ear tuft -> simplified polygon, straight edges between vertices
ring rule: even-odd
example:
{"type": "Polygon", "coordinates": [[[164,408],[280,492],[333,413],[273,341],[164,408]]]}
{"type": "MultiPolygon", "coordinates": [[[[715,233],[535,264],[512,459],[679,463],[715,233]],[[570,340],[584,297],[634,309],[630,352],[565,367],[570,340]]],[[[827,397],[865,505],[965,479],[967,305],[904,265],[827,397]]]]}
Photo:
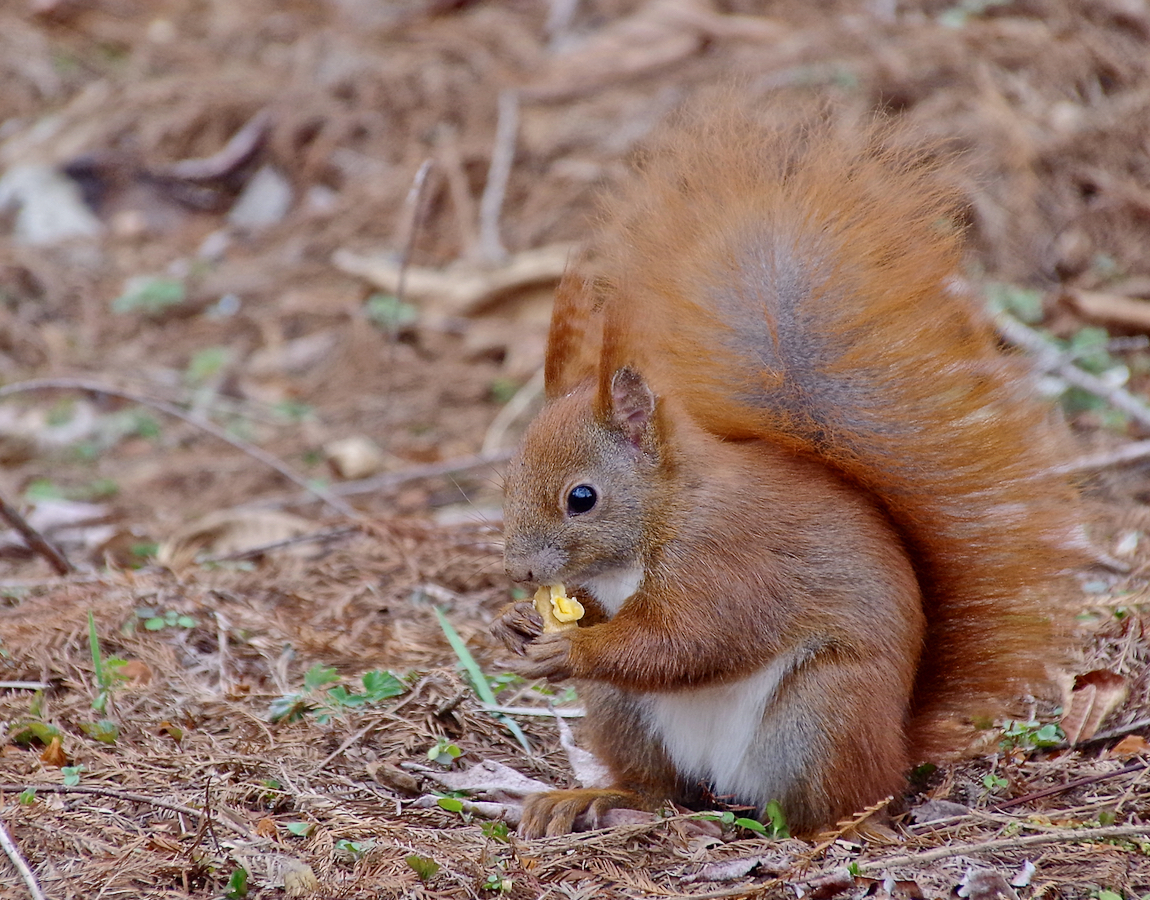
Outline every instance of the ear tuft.
{"type": "Polygon", "coordinates": [[[655,407],[655,397],[643,378],[639,373],[627,366],[614,372],[611,384],[611,419],[614,424],[622,429],[633,444],[638,445],[644,432],[651,420],[655,407]]]}

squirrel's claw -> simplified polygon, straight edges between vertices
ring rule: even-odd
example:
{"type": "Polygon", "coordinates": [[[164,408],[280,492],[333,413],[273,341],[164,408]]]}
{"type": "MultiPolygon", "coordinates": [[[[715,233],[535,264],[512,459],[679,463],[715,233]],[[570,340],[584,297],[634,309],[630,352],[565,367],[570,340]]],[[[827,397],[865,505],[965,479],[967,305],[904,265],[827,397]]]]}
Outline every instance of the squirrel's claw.
{"type": "Polygon", "coordinates": [[[506,605],[493,622],[491,628],[493,634],[510,650],[520,656],[524,656],[529,643],[539,637],[543,632],[543,620],[530,601],[520,601],[506,605]]]}
{"type": "Polygon", "coordinates": [[[602,817],[609,809],[622,808],[644,809],[650,807],[640,795],[628,790],[610,788],[606,789],[589,789],[559,790],[527,796],[517,831],[523,837],[528,839],[559,836],[578,830],[594,829],[600,827],[602,817]]]}
{"type": "Polygon", "coordinates": [[[559,681],[571,677],[572,671],[570,656],[571,650],[571,640],[567,632],[543,634],[524,644],[523,659],[512,663],[511,668],[519,674],[531,679],[544,678],[550,681],[559,681]]]}

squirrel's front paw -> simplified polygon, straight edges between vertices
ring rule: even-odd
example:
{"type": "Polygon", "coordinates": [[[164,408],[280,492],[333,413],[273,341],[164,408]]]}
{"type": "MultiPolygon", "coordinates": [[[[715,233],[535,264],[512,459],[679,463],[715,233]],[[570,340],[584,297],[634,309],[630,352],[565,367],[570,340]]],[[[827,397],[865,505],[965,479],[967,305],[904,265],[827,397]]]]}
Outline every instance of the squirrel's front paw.
{"type": "Polygon", "coordinates": [[[493,634],[511,651],[521,656],[525,655],[528,644],[543,634],[543,620],[530,601],[519,601],[505,606],[493,622],[491,628],[493,634]]]}
{"type": "Polygon", "coordinates": [[[523,654],[524,658],[512,664],[512,670],[528,678],[545,678],[550,681],[559,681],[572,676],[571,658],[571,639],[567,633],[554,633],[541,635],[525,645],[523,654]]]}

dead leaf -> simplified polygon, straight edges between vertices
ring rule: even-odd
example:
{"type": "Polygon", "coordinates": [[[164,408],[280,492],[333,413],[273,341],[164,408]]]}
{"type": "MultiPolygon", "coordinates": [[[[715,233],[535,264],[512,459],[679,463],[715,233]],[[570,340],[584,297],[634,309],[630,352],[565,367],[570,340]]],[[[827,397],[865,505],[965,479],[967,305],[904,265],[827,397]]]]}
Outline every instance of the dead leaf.
{"type": "Polygon", "coordinates": [[[319,886],[319,881],[312,868],[307,864],[300,862],[296,865],[284,872],[283,881],[285,894],[292,898],[305,896],[318,890],[319,886]]]}
{"type": "MultiPolygon", "coordinates": [[[[404,273],[404,289],[405,299],[431,311],[439,317],[462,316],[484,312],[510,293],[536,285],[555,285],[561,278],[573,249],[572,245],[563,243],[527,250],[510,257],[505,264],[493,268],[461,263],[445,269],[433,269],[409,266],[404,273]]],[[[337,250],[332,259],[335,266],[345,272],[363,278],[382,290],[395,295],[399,290],[401,265],[391,258],[361,256],[346,250],[337,250]]]]}
{"type": "Polygon", "coordinates": [[[157,562],[177,572],[193,563],[198,554],[205,551],[219,556],[237,553],[308,533],[313,523],[301,517],[279,511],[243,510],[229,509],[211,513],[174,534],[160,545],[157,554],[157,562]]]}
{"type": "Polygon", "coordinates": [[[62,742],[60,736],[54,736],[40,756],[40,760],[47,765],[58,768],[68,765],[69,760],[62,747],[62,742]]]}
{"type": "Polygon", "coordinates": [[[259,820],[256,826],[256,832],[259,836],[267,838],[274,838],[278,836],[278,827],[274,819],[265,816],[259,820]]]}
{"type": "Polygon", "coordinates": [[[1128,685],[1122,676],[1107,670],[1095,670],[1076,678],[1074,687],[1060,724],[1071,745],[1090,739],[1096,734],[1102,722],[1125,701],[1128,691],[1128,685]]]}
{"type": "Polygon", "coordinates": [[[1132,757],[1150,754],[1150,742],[1140,735],[1128,735],[1108,751],[1107,756],[1111,758],[1128,759],[1132,757]]]}
{"type": "Polygon", "coordinates": [[[161,852],[176,853],[181,852],[182,848],[180,843],[164,835],[154,834],[148,838],[147,849],[161,852]]]}
{"type": "Polygon", "coordinates": [[[378,473],[384,469],[386,462],[386,457],[375,442],[363,435],[355,435],[327,443],[323,448],[326,459],[337,476],[343,479],[356,479],[365,478],[378,473]]]}
{"type": "Polygon", "coordinates": [[[152,671],[147,664],[139,660],[128,660],[119,670],[120,675],[132,685],[145,685],[151,682],[153,675],[152,671]]]}
{"type": "Polygon", "coordinates": [[[1150,301],[1112,293],[1078,290],[1070,290],[1066,295],[1071,301],[1074,307],[1085,317],[1092,320],[1118,324],[1141,331],[1150,331],[1150,301]]]}

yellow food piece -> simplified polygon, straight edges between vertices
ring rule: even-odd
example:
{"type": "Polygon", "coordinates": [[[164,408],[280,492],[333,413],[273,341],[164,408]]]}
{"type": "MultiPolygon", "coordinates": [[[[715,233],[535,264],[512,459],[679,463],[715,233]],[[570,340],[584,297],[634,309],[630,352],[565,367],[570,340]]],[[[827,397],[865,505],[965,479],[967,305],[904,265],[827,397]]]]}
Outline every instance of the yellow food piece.
{"type": "Polygon", "coordinates": [[[534,607],[544,621],[544,633],[554,633],[576,628],[578,620],[582,618],[585,612],[581,603],[577,599],[566,596],[565,585],[561,584],[540,587],[536,592],[533,599],[534,607]]]}

